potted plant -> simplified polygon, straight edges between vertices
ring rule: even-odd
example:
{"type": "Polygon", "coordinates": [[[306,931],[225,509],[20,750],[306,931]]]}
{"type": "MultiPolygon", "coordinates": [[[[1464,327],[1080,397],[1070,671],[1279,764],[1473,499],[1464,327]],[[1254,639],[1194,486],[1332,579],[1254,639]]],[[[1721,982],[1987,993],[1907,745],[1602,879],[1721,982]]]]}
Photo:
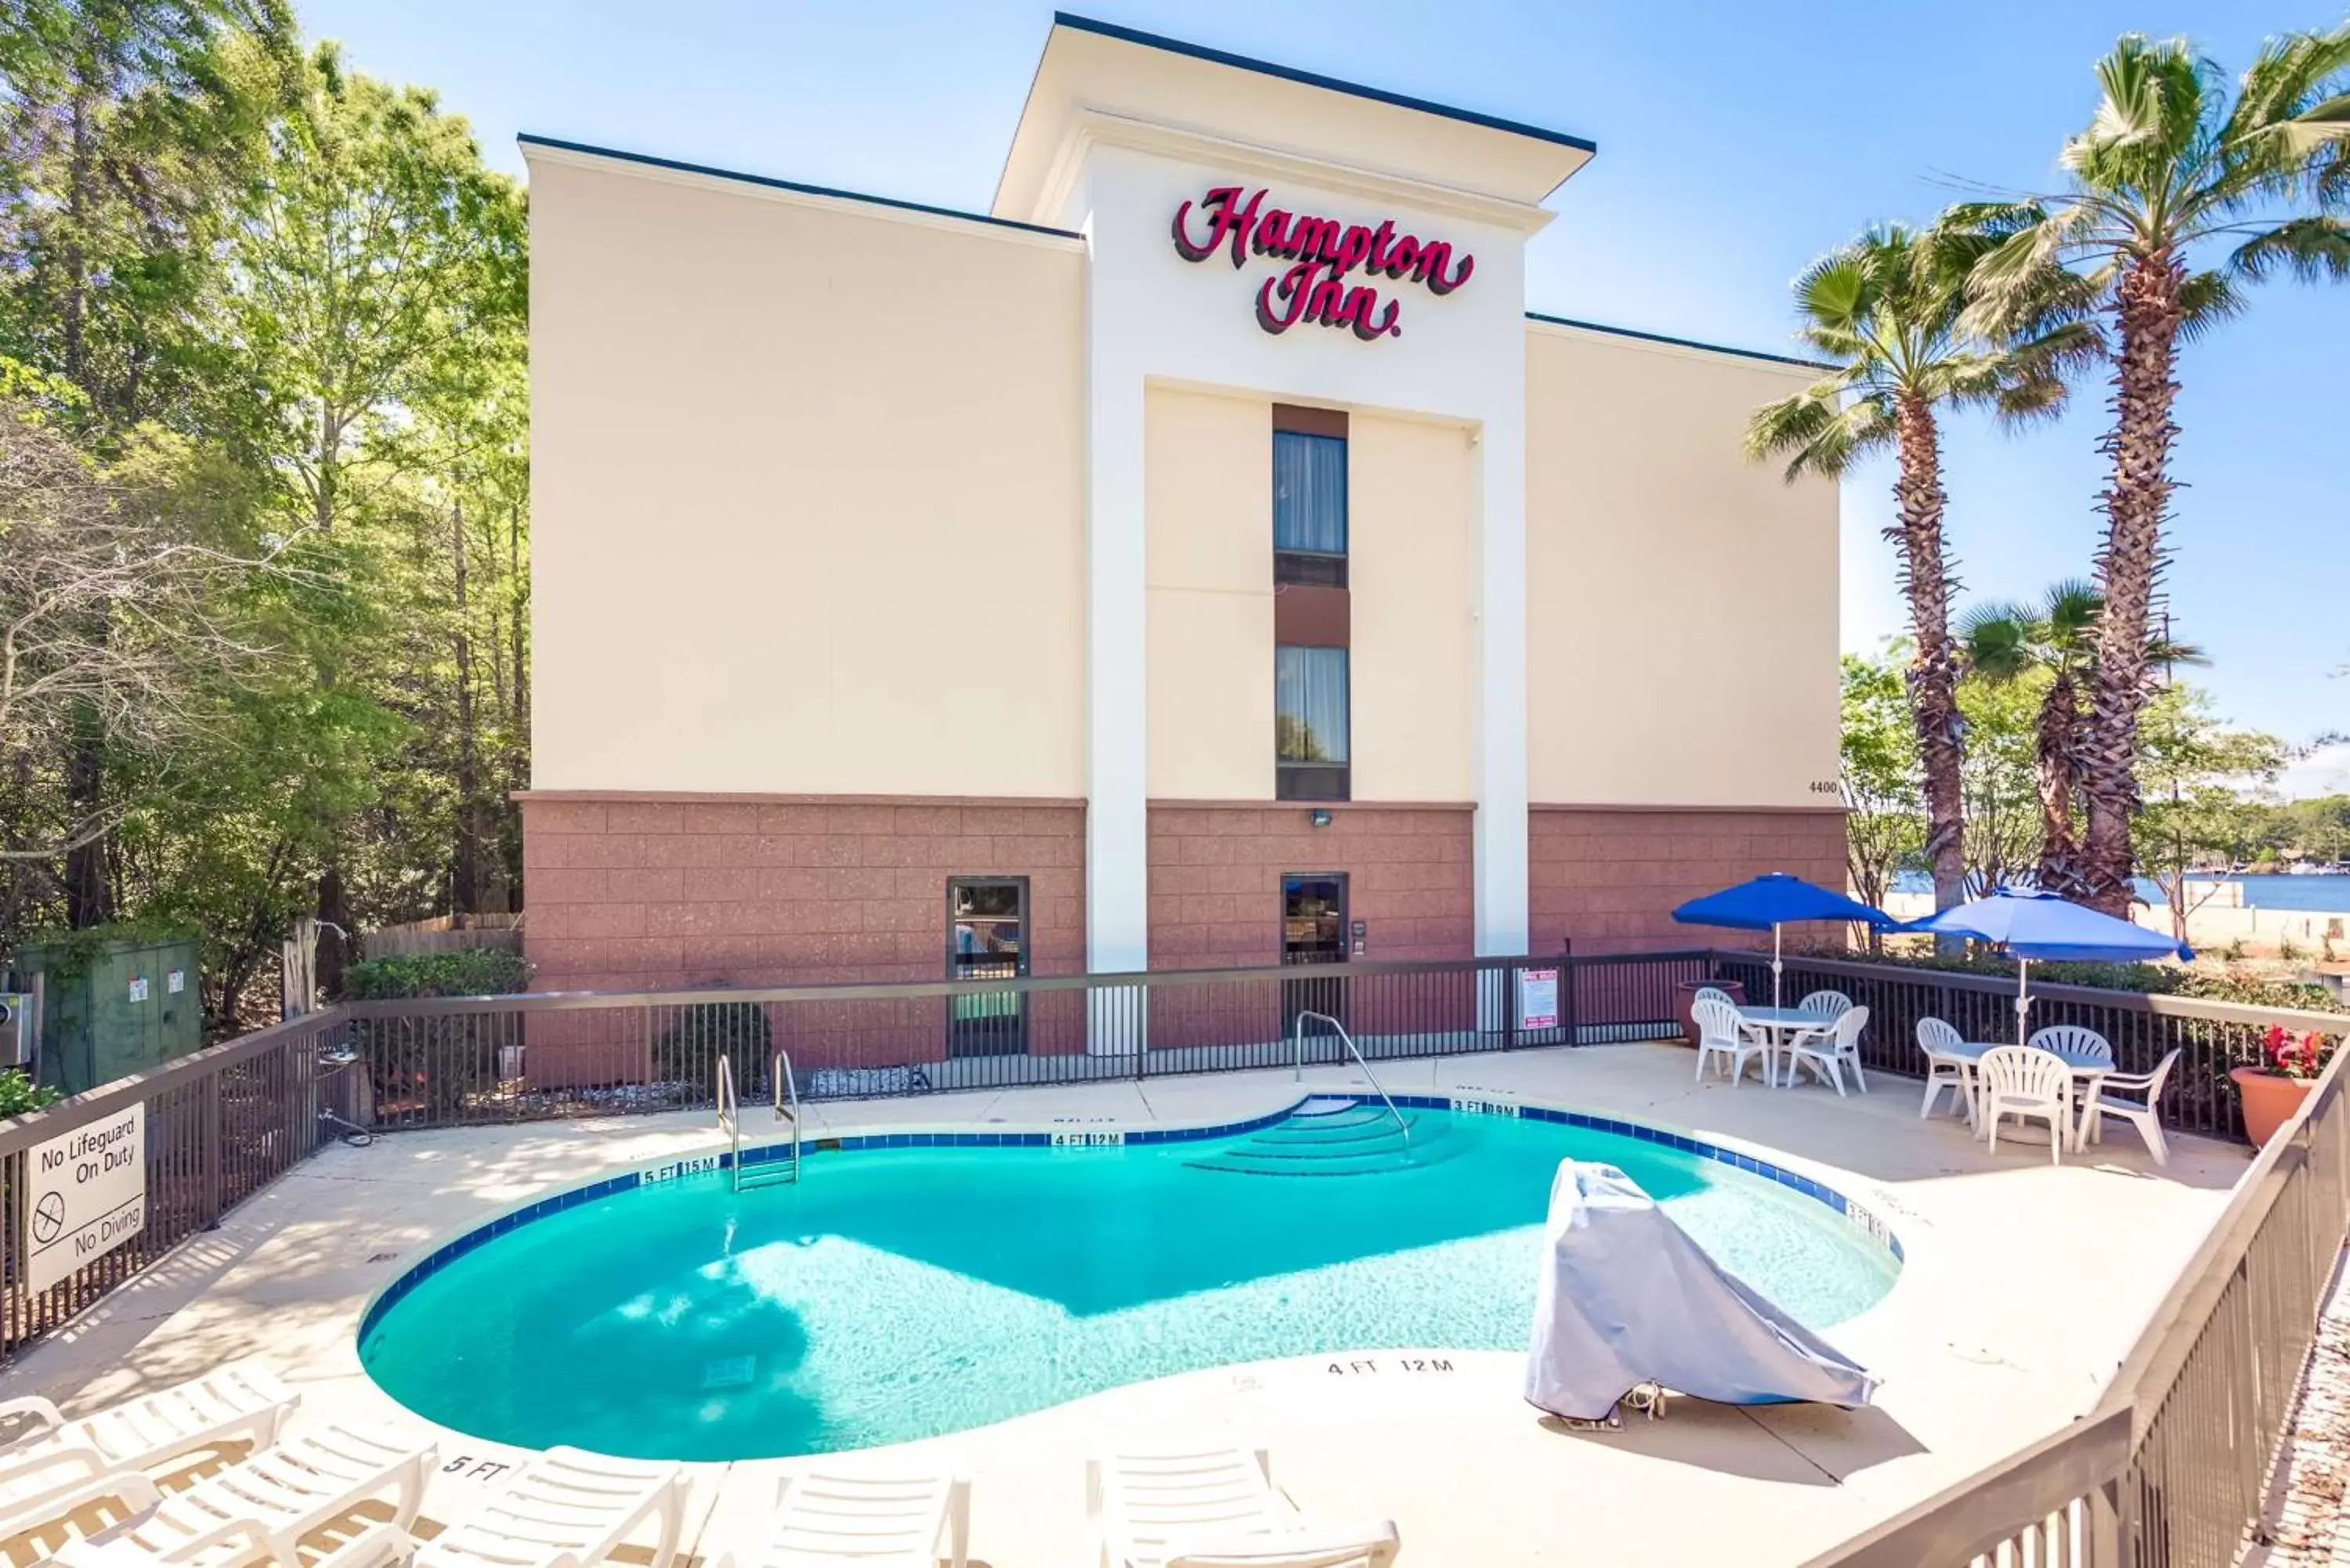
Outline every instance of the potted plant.
{"type": "Polygon", "coordinates": [[[2233,1067],[2228,1075],[2239,1091],[2247,1133],[2255,1143],[2263,1146],[2301,1106],[2333,1053],[2336,1043],[2314,1031],[2296,1034],[2272,1024],[2263,1040],[2263,1064],[2233,1067]]]}
{"type": "Polygon", "coordinates": [[[1726,992],[1734,1002],[1743,1005],[1746,1000],[1742,983],[1736,980],[1715,979],[1678,982],[1675,987],[1675,1008],[1685,1044],[1693,1047],[1698,1044],[1699,1033],[1692,1015],[1692,1007],[1697,992],[1701,989],[1714,989],[1726,992]]]}

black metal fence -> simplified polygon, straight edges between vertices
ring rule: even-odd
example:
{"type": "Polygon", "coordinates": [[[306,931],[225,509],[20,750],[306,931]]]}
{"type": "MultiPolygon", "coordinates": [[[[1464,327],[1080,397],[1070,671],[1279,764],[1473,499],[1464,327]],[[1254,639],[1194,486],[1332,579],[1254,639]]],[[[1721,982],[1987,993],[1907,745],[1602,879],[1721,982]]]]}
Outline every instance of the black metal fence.
{"type": "MultiPolygon", "coordinates": [[[[2240,1101],[2227,1077],[2230,1068],[2262,1061],[2264,1038],[2272,1026],[2338,1037],[2350,1033],[2350,1017],[2174,997],[2034,982],[2030,989],[2032,1029],[2066,1023],[2085,1026],[2109,1041],[2120,1073],[2149,1073],[2172,1048],[2181,1051],[2158,1107],[2166,1126],[2223,1137],[2243,1136],[2240,1101]]],[[[1801,955],[1784,960],[1781,990],[1789,1006],[1812,991],[1835,989],[1871,1010],[1860,1049],[1866,1067],[1918,1075],[1923,1061],[1915,1029],[1920,1018],[1941,1018],[1970,1041],[2014,1040],[2016,981],[2012,979],[1801,955]]],[[[1773,994],[1768,956],[1722,951],[1715,955],[1720,975],[1740,981],[1749,1001],[1764,1002],[1773,994]]]]}
{"type": "Polygon", "coordinates": [[[786,1057],[802,1100],[1107,1081],[1336,1062],[1344,1049],[1322,1019],[1337,1019],[1369,1061],[1659,1037],[1677,1032],[1677,996],[1710,972],[1710,954],[1693,950],[1653,954],[1287,966],[1263,969],[642,993],[567,993],[348,1003],[338,1010],[361,1062],[362,1121],[396,1129],[712,1106],[719,1056],[730,1057],[745,1099],[772,1095],[772,1065],[786,1057]]]}

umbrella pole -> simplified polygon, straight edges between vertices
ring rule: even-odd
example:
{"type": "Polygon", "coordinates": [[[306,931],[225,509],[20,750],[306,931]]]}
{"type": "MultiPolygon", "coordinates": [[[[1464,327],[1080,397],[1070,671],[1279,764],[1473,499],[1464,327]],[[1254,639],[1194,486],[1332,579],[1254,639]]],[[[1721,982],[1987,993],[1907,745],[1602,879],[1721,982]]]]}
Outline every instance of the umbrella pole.
{"type": "Polygon", "coordinates": [[[2016,1003],[2017,1023],[2017,1044],[2023,1044],[2028,1039],[2027,1015],[2029,1003],[2028,990],[2028,959],[2019,957],[2019,991],[2016,1003]]]}
{"type": "Polygon", "coordinates": [[[1773,956],[1772,966],[1773,987],[1773,1004],[1775,1011],[1783,1006],[1782,990],[1782,980],[1783,963],[1781,955],[1782,925],[1774,921],[1773,926],[1773,956]]]}

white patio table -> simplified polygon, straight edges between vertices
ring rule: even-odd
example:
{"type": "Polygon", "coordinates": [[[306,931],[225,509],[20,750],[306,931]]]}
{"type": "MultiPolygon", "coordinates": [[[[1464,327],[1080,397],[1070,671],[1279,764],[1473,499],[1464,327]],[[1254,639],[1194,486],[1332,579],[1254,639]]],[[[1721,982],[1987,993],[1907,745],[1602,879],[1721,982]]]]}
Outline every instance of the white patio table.
{"type": "MultiPolygon", "coordinates": [[[[2073,1106],[2075,1111],[2096,1096],[2103,1080],[2116,1072],[2116,1064],[2109,1058],[2062,1051],[2050,1052],[2066,1064],[2074,1079],[2073,1106]]],[[[1944,1054],[1978,1065],[1982,1055],[1992,1049],[2012,1046],[2014,1042],[1966,1042],[1945,1049],[1944,1054]]],[[[2071,1150],[2077,1153],[2085,1148],[2080,1120],[2076,1115],[2067,1142],[2071,1150]]],[[[1980,1140],[1987,1136],[1986,1127],[1977,1116],[1972,1133],[1980,1140]]]]}
{"type": "MultiPolygon", "coordinates": [[[[1785,1051],[1789,1037],[1807,1032],[1828,1030],[1834,1026],[1834,1020],[1794,1008],[1751,1005],[1738,1007],[1740,1020],[1766,1033],[1772,1041],[1764,1055],[1766,1086],[1778,1086],[1777,1064],[1780,1054],[1785,1051]]],[[[1790,1055],[1788,1079],[1792,1084],[1794,1062],[1790,1055]]]]}

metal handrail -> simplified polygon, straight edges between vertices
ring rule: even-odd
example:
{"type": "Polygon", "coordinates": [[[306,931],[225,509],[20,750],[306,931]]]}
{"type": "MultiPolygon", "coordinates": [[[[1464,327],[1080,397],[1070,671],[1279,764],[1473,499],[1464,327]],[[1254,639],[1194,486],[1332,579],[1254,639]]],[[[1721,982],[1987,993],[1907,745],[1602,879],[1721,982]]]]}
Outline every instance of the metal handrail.
{"type": "Polygon", "coordinates": [[[793,1179],[796,1181],[800,1168],[801,1146],[800,1107],[790,1058],[787,1051],[778,1049],[771,1065],[775,1079],[774,1106],[776,1116],[789,1119],[791,1126],[791,1139],[793,1179]]]}
{"type": "Polygon", "coordinates": [[[733,1158],[729,1168],[734,1172],[734,1179],[739,1183],[741,1140],[738,1100],[733,1082],[729,1057],[722,1054],[717,1060],[717,1114],[720,1131],[730,1138],[733,1158]]]}
{"type": "Polygon", "coordinates": [[[1409,1127],[1393,1100],[1388,1094],[1342,1023],[1333,1016],[1317,1012],[1301,1012],[1296,1018],[1294,1029],[1294,1054],[1296,1077],[1302,1082],[1304,1063],[1303,1051],[1303,1023],[1309,1019],[1321,1020],[1332,1027],[1361,1068],[1366,1078],[1371,1085],[1398,1123],[1404,1143],[1408,1146],[1409,1139],[1409,1127]]]}

